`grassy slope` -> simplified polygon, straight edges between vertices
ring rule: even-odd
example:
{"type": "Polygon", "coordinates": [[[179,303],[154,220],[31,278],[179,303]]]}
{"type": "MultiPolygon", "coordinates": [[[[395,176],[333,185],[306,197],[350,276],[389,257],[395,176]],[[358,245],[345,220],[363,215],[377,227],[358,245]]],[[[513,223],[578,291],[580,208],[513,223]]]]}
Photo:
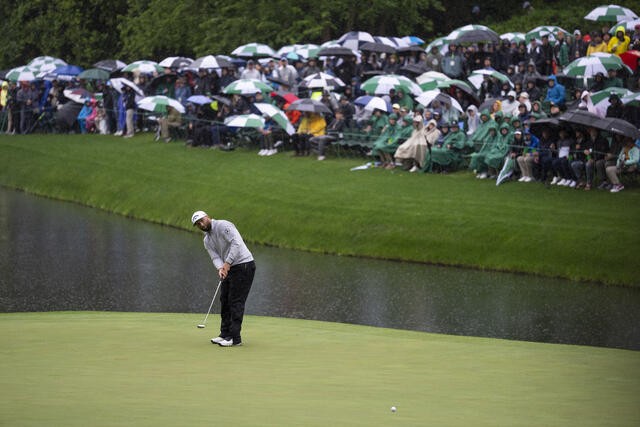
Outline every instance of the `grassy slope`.
{"type": "Polygon", "coordinates": [[[53,135],[20,137],[0,136],[0,185],[85,204],[130,216],[186,228],[190,227],[188,219],[194,209],[206,209],[214,216],[233,219],[248,241],[307,250],[527,272],[612,283],[638,284],[634,259],[637,246],[637,220],[640,216],[640,192],[636,189],[615,194],[593,191],[589,193],[562,188],[545,189],[543,185],[511,183],[498,187],[492,182],[475,180],[469,172],[444,176],[373,170],[350,172],[350,167],[363,163],[363,159],[342,159],[319,162],[312,159],[295,159],[283,154],[264,159],[246,151],[224,152],[183,148],[181,144],[153,143],[149,134],[126,140],[110,137],[53,135]]]}
{"type": "Polygon", "coordinates": [[[640,390],[640,353],[631,351],[448,336],[330,323],[248,316],[245,325],[245,347],[226,349],[212,346],[208,341],[215,333],[218,316],[212,317],[208,330],[195,329],[201,315],[167,314],[61,312],[0,314],[0,425],[22,426],[51,425],[100,425],[173,426],[177,425],[292,426],[374,426],[379,425],[516,426],[533,425],[556,426],[638,426],[640,419],[637,397],[640,390]],[[399,407],[396,415],[389,412],[392,405],[399,407]]]}

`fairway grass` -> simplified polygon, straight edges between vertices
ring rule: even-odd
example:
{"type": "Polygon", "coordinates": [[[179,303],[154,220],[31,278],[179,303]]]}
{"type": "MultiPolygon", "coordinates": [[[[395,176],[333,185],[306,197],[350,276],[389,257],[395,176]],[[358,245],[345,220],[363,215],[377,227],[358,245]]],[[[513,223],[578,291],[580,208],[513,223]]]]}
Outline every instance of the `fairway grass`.
{"type": "Polygon", "coordinates": [[[492,180],[478,180],[469,172],[441,175],[372,169],[350,173],[350,168],[366,161],[362,158],[331,158],[321,162],[311,158],[292,158],[289,152],[263,158],[246,149],[230,152],[187,148],[181,143],[155,143],[149,133],[129,139],[96,135],[52,135],[0,136],[0,185],[62,200],[71,201],[126,216],[191,230],[189,219],[193,211],[203,209],[216,218],[232,219],[248,242],[318,252],[527,273],[632,286],[639,285],[637,272],[638,222],[640,215],[640,189],[630,188],[617,194],[599,191],[586,192],[555,186],[548,188],[538,183],[507,183],[497,187],[492,180]]]}
{"type": "Polygon", "coordinates": [[[196,329],[202,315],[184,314],[73,312],[0,314],[0,425],[5,426],[217,426],[617,426],[640,426],[640,353],[624,350],[451,336],[323,322],[250,316],[245,319],[243,347],[223,348],[210,344],[209,339],[217,334],[218,315],[212,316],[206,330],[196,329]],[[395,414],[390,411],[391,405],[399,408],[395,414]]]}

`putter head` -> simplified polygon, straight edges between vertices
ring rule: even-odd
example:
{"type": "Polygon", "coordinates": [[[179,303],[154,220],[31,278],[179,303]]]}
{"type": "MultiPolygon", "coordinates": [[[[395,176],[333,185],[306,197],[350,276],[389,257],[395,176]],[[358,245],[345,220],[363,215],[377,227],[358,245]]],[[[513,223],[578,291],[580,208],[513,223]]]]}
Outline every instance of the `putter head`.
{"type": "Polygon", "coordinates": [[[200,329],[205,328],[205,325],[204,324],[200,324],[196,326],[198,327],[196,328],[202,328],[200,329]]]}

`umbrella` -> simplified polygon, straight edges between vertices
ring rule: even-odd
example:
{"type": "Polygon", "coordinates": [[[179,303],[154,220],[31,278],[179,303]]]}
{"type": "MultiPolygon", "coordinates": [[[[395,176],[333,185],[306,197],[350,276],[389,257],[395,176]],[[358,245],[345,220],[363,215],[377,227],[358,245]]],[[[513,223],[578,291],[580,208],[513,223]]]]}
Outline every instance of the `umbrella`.
{"type": "Polygon", "coordinates": [[[612,36],[615,35],[616,30],[618,26],[623,26],[628,36],[628,32],[631,32],[635,30],[635,26],[640,24],[640,18],[637,19],[623,20],[622,20],[618,22],[610,28],[609,32],[612,36]]]}
{"type": "Polygon", "coordinates": [[[403,90],[408,94],[412,94],[415,96],[419,95],[422,91],[420,86],[405,76],[391,74],[387,75],[383,75],[372,77],[361,84],[361,90],[368,93],[375,94],[388,94],[391,89],[399,90],[403,90]]]}
{"type": "Polygon", "coordinates": [[[616,22],[624,20],[630,20],[639,18],[634,12],[627,8],[616,5],[606,5],[597,7],[587,14],[584,19],[593,21],[610,22],[616,22]]]}
{"type": "Polygon", "coordinates": [[[199,105],[203,105],[212,103],[213,101],[212,99],[206,96],[202,95],[193,95],[187,98],[187,102],[188,102],[199,105]]]}
{"type": "Polygon", "coordinates": [[[389,113],[392,111],[391,105],[381,97],[365,95],[359,97],[355,99],[354,104],[361,106],[368,111],[373,111],[377,109],[389,113]]]}
{"type": "Polygon", "coordinates": [[[302,98],[304,99],[299,99],[291,103],[287,109],[287,111],[296,110],[296,111],[317,113],[318,114],[326,113],[331,114],[331,110],[324,104],[318,101],[313,100],[308,98],[302,98]]]}
{"type": "Polygon", "coordinates": [[[494,31],[488,27],[481,25],[466,25],[452,31],[445,39],[450,43],[479,43],[481,42],[500,43],[500,36],[494,31]]]}
{"type": "Polygon", "coordinates": [[[493,69],[481,69],[477,70],[474,70],[468,78],[469,82],[473,83],[473,86],[479,89],[483,81],[485,76],[493,77],[502,83],[508,83],[512,87],[514,86],[509,77],[493,69]]]}
{"type": "Polygon", "coordinates": [[[300,98],[296,95],[292,93],[275,92],[271,92],[271,97],[276,99],[281,102],[288,103],[292,103],[300,98]]]}
{"type": "Polygon", "coordinates": [[[212,95],[211,97],[212,99],[221,103],[228,106],[231,106],[232,104],[231,100],[223,96],[216,95],[212,95]]]}
{"type": "Polygon", "coordinates": [[[174,84],[178,77],[177,74],[171,73],[164,73],[157,76],[152,79],[149,82],[146,89],[148,93],[154,92],[160,84],[174,84]]]}
{"type": "Polygon", "coordinates": [[[426,42],[422,39],[416,36],[406,36],[402,38],[408,45],[421,45],[425,43],[426,42]]]}
{"type": "Polygon", "coordinates": [[[556,40],[555,36],[558,32],[562,32],[566,36],[570,35],[567,31],[558,26],[545,25],[547,26],[539,26],[531,30],[525,34],[525,40],[527,44],[531,42],[532,39],[540,40],[544,36],[548,36],[550,41],[554,41],[556,40]]]}
{"type": "Polygon", "coordinates": [[[99,68],[92,68],[83,71],[79,74],[77,76],[78,79],[93,80],[108,80],[111,74],[107,71],[99,68]]]}
{"type": "Polygon", "coordinates": [[[175,69],[187,67],[193,62],[193,59],[185,57],[167,57],[157,65],[167,68],[173,68],[175,69]]]}
{"type": "Polygon", "coordinates": [[[623,63],[629,67],[633,71],[635,71],[638,65],[638,60],[640,60],[640,51],[636,50],[629,50],[619,55],[623,63]]]}
{"type": "Polygon", "coordinates": [[[563,68],[563,74],[570,77],[593,77],[598,73],[602,73],[606,75],[609,69],[613,69],[618,70],[623,68],[624,64],[620,58],[614,55],[608,56],[592,55],[576,59],[563,68]]]}
{"type": "Polygon", "coordinates": [[[425,51],[425,52],[429,53],[435,47],[444,55],[448,50],[448,44],[451,42],[445,37],[440,37],[435,39],[426,46],[425,51]]]}
{"type": "Polygon", "coordinates": [[[553,129],[557,128],[560,124],[559,119],[554,117],[547,117],[549,118],[537,119],[529,124],[531,132],[535,135],[538,135],[542,128],[546,127],[553,129]]]}
{"type": "MultiPolygon", "coordinates": [[[[395,50],[403,47],[407,47],[411,46],[401,38],[397,37],[392,37],[374,36],[374,41],[378,44],[382,44],[391,47],[395,50]]],[[[364,43],[360,48],[360,50],[363,50],[364,43]]]]}
{"type": "Polygon", "coordinates": [[[78,76],[83,70],[83,68],[75,65],[65,65],[56,68],[48,74],[60,80],[72,80],[78,76]]]}
{"type": "Polygon", "coordinates": [[[260,116],[255,114],[248,114],[244,115],[237,115],[229,117],[224,122],[226,126],[230,127],[234,127],[263,128],[265,123],[264,119],[260,116]]]}
{"type": "Polygon", "coordinates": [[[361,51],[366,52],[388,53],[389,54],[395,53],[397,49],[393,47],[386,44],[375,42],[368,42],[363,44],[360,48],[361,51]]]}
{"type": "Polygon", "coordinates": [[[33,70],[27,66],[20,66],[22,67],[17,67],[10,70],[5,74],[5,79],[15,82],[24,81],[32,81],[36,79],[36,77],[33,70]]]}
{"type": "Polygon", "coordinates": [[[233,64],[229,61],[224,58],[211,55],[206,55],[208,56],[201,57],[192,62],[188,67],[192,69],[207,69],[228,68],[232,68],[233,64]]]}
{"type": "Polygon", "coordinates": [[[417,97],[416,96],[416,101],[427,108],[434,100],[438,100],[441,103],[451,104],[451,106],[461,112],[464,112],[461,106],[456,99],[447,94],[443,93],[438,90],[430,90],[422,93],[417,97]]]}
{"type": "Polygon", "coordinates": [[[171,107],[175,109],[181,113],[185,113],[185,109],[183,105],[178,101],[172,98],[161,95],[152,96],[146,97],[138,101],[137,102],[139,108],[149,111],[163,113],[167,111],[167,107],[171,107]]]}
{"type": "Polygon", "coordinates": [[[62,59],[50,56],[39,56],[29,61],[28,65],[35,68],[39,68],[44,65],[50,64],[54,64],[56,67],[66,65],[68,64],[62,59]]]}
{"type": "Polygon", "coordinates": [[[411,45],[413,46],[401,47],[397,49],[398,54],[409,53],[415,52],[415,53],[419,52],[421,53],[425,51],[422,47],[415,45],[411,45]]]}
{"type": "Polygon", "coordinates": [[[356,31],[352,31],[344,34],[337,40],[337,44],[352,50],[358,50],[363,43],[372,42],[376,42],[372,35],[366,32],[356,31]]]}
{"type": "Polygon", "coordinates": [[[247,58],[267,57],[271,57],[275,56],[275,52],[272,48],[265,44],[255,43],[249,43],[238,47],[231,52],[231,55],[247,58]]]}
{"type": "Polygon", "coordinates": [[[281,57],[285,56],[289,53],[294,52],[299,45],[297,44],[293,44],[295,45],[287,45],[283,46],[276,52],[274,57],[281,57]]]}
{"type": "Polygon", "coordinates": [[[255,103],[254,107],[260,111],[263,115],[267,115],[269,117],[281,127],[287,134],[291,135],[296,132],[293,126],[284,112],[279,108],[267,103],[255,103]]]}
{"type": "Polygon", "coordinates": [[[525,33],[517,32],[510,32],[502,34],[501,33],[500,38],[503,40],[507,40],[512,43],[515,42],[515,43],[519,43],[522,41],[526,41],[525,38],[525,33]]]}
{"type": "Polygon", "coordinates": [[[103,69],[111,73],[112,72],[119,70],[126,67],[128,65],[123,62],[119,60],[115,59],[109,59],[103,60],[97,62],[92,65],[97,68],[103,69]]]}
{"type": "Polygon", "coordinates": [[[160,73],[164,71],[164,68],[158,65],[155,61],[143,60],[139,60],[131,63],[122,69],[122,72],[136,72],[146,74],[152,74],[156,72],[160,73]]]}
{"type": "Polygon", "coordinates": [[[110,78],[110,82],[113,87],[117,92],[122,93],[123,91],[123,87],[126,86],[130,87],[138,96],[143,97],[145,96],[144,92],[134,83],[129,80],[125,78],[110,78]]]}
{"type": "Polygon", "coordinates": [[[419,85],[422,90],[427,90],[436,89],[438,82],[442,82],[450,80],[450,78],[444,74],[439,72],[433,71],[430,71],[423,73],[415,79],[419,85]]]}
{"type": "Polygon", "coordinates": [[[640,92],[632,92],[632,93],[623,97],[622,96],[621,102],[624,104],[630,104],[636,106],[640,106],[640,92]]]}
{"type": "Polygon", "coordinates": [[[568,111],[562,114],[559,118],[560,121],[563,122],[590,127],[594,127],[598,129],[606,130],[606,127],[608,123],[605,119],[603,119],[596,115],[584,110],[576,110],[572,111],[568,111]]]}
{"type": "Polygon", "coordinates": [[[253,79],[238,79],[226,86],[223,92],[226,94],[253,95],[258,92],[272,92],[272,87],[266,84],[261,81],[253,79]]]}
{"type": "Polygon", "coordinates": [[[424,64],[410,63],[400,68],[398,72],[403,75],[406,75],[410,77],[412,76],[416,76],[422,74],[428,69],[424,64]]]}
{"type": "Polygon", "coordinates": [[[508,155],[505,159],[504,164],[496,180],[496,186],[498,186],[506,180],[512,175],[515,168],[515,160],[508,155]]]}
{"type": "Polygon", "coordinates": [[[604,130],[617,134],[629,137],[635,140],[640,139],[640,130],[636,126],[625,120],[617,118],[607,118],[603,119],[608,122],[607,123],[604,130]]]}
{"type": "Polygon", "coordinates": [[[301,57],[306,59],[313,58],[317,58],[320,47],[314,44],[307,44],[303,45],[299,45],[295,48],[294,52],[301,57]]]}
{"type": "Polygon", "coordinates": [[[606,113],[606,109],[610,106],[609,98],[612,94],[616,94],[621,99],[627,96],[633,95],[634,93],[624,88],[616,87],[610,87],[603,90],[591,94],[591,99],[593,103],[597,110],[603,112],[603,117],[606,113]]]}
{"type": "Polygon", "coordinates": [[[327,56],[357,56],[356,52],[346,47],[334,46],[336,47],[328,47],[320,49],[317,53],[318,57],[327,56]]]}
{"type": "Polygon", "coordinates": [[[64,96],[77,103],[83,104],[87,100],[94,98],[94,94],[83,88],[74,88],[72,89],[65,89],[63,92],[64,96]]]}
{"type": "Polygon", "coordinates": [[[317,88],[342,87],[346,85],[340,78],[321,72],[306,76],[301,83],[301,87],[313,88],[317,88]]]}

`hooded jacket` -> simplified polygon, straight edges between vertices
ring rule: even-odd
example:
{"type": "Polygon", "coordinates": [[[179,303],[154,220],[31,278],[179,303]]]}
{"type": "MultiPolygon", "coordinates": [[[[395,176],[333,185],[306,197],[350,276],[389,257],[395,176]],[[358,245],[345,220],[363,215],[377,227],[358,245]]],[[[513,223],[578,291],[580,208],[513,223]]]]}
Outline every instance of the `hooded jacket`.
{"type": "Polygon", "coordinates": [[[615,36],[611,38],[608,44],[607,48],[607,52],[614,54],[619,55],[627,51],[630,43],[630,38],[626,34],[625,27],[621,25],[616,28],[615,36]],[[622,37],[620,38],[617,36],[622,32],[622,37]]]}
{"type": "Polygon", "coordinates": [[[545,99],[547,101],[552,102],[559,106],[565,105],[565,90],[564,86],[558,83],[555,75],[550,75],[548,79],[554,81],[554,85],[548,89],[545,99]]]}

